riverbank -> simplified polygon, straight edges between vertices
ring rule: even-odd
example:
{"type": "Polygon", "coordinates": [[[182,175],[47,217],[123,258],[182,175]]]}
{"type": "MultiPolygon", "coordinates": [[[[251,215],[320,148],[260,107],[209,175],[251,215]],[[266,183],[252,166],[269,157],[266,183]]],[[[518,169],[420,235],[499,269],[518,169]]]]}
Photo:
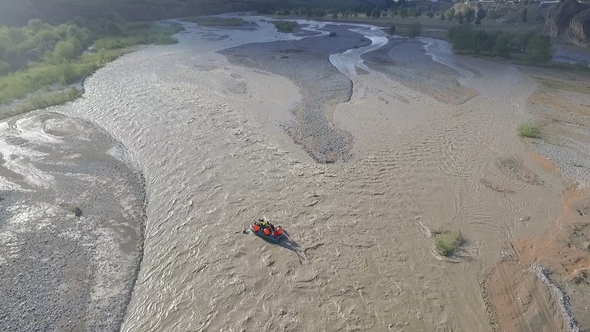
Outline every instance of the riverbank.
{"type": "Polygon", "coordinates": [[[177,42],[172,36],[181,30],[180,26],[169,26],[153,23],[128,23],[115,13],[96,20],[84,21],[80,19],[54,27],[37,20],[31,20],[27,26],[12,30],[19,37],[15,43],[8,39],[0,40],[0,47],[5,50],[0,57],[0,119],[10,116],[71,101],[83,93],[83,80],[98,69],[129,51],[136,45],[147,44],[169,44],[177,42]]]}
{"type": "Polygon", "coordinates": [[[1,309],[0,330],[7,331],[67,330],[75,329],[84,330],[118,331],[133,290],[143,253],[145,196],[143,177],[129,165],[125,150],[102,131],[89,122],[49,112],[34,112],[0,121],[0,279],[1,309]]]}

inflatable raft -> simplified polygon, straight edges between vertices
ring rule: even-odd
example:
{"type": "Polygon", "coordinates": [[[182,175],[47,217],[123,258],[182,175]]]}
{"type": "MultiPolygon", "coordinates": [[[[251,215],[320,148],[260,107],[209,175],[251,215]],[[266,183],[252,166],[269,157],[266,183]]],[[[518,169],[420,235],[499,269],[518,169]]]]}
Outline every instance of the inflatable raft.
{"type": "Polygon", "coordinates": [[[254,230],[254,224],[251,224],[250,228],[253,234],[254,234],[270,242],[277,243],[283,238],[285,237],[284,233],[276,236],[275,237],[272,233],[269,235],[264,234],[263,229],[261,228],[257,231],[254,230]]]}

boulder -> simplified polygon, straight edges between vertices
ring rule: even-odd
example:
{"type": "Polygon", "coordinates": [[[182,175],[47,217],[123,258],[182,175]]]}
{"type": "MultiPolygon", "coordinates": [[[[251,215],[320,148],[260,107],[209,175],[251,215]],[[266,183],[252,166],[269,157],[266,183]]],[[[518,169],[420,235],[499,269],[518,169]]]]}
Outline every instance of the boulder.
{"type": "Polygon", "coordinates": [[[569,30],[568,39],[574,44],[578,46],[586,47],[590,47],[590,8],[575,15],[571,20],[569,26],[569,30]]]}
{"type": "Polygon", "coordinates": [[[553,37],[563,34],[570,26],[570,21],[578,14],[588,9],[588,7],[580,3],[576,0],[564,0],[550,9],[547,16],[545,28],[545,33],[553,37]]]}

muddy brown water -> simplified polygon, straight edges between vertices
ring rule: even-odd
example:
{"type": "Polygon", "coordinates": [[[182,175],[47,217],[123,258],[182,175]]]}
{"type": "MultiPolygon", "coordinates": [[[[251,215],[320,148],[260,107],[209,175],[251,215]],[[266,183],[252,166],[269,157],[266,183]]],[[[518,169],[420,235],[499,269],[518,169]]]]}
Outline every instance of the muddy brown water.
{"type": "MultiPolygon", "coordinates": [[[[148,204],[143,258],[122,331],[335,331],[339,330],[410,331],[488,331],[490,327],[480,285],[484,272],[500,259],[503,246],[511,238],[542,231],[561,211],[559,196],[563,183],[528,159],[524,145],[514,134],[517,124],[529,118],[524,109],[527,97],[537,89],[535,83],[512,67],[452,55],[449,48],[428,49],[441,62],[461,62],[456,78],[479,94],[460,105],[450,105],[364,66],[365,74],[346,73],[353,83],[353,94],[349,102],[327,106],[335,124],[353,135],[352,159],[346,163],[318,164],[280,128],[283,120],[292,118],[289,112],[299,103],[298,87],[288,79],[262,70],[233,65],[215,51],[251,42],[269,42],[293,37],[278,35],[270,25],[262,22],[256,31],[218,31],[230,37],[209,42],[197,33],[182,33],[178,46],[150,47],[123,57],[88,78],[84,98],[50,110],[86,120],[105,130],[128,149],[130,163],[143,171],[148,204]],[[425,230],[461,230],[468,242],[450,263],[433,254],[433,243],[425,230]],[[242,232],[253,220],[264,216],[287,229],[289,239],[281,247],[242,232]],[[524,182],[514,173],[503,171],[498,165],[516,156],[543,180],[542,184],[524,182]],[[485,182],[509,189],[511,193],[492,190],[485,182]]],[[[315,70],[313,63],[286,63],[307,70],[315,70]]],[[[449,72],[432,70],[433,79],[449,72]]],[[[422,45],[413,42],[407,46],[426,51],[422,45]]],[[[189,32],[201,29],[189,26],[189,32]]]]}

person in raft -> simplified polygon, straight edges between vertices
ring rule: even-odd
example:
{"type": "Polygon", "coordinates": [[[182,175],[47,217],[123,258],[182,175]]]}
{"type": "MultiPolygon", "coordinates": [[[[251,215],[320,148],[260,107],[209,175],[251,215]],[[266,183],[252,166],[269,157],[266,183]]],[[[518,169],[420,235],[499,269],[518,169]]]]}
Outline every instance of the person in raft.
{"type": "Polygon", "coordinates": [[[255,232],[258,232],[261,228],[265,235],[269,236],[272,234],[274,238],[283,234],[282,226],[281,228],[280,224],[276,229],[273,224],[263,219],[259,219],[257,223],[254,224],[253,228],[255,232]]]}

